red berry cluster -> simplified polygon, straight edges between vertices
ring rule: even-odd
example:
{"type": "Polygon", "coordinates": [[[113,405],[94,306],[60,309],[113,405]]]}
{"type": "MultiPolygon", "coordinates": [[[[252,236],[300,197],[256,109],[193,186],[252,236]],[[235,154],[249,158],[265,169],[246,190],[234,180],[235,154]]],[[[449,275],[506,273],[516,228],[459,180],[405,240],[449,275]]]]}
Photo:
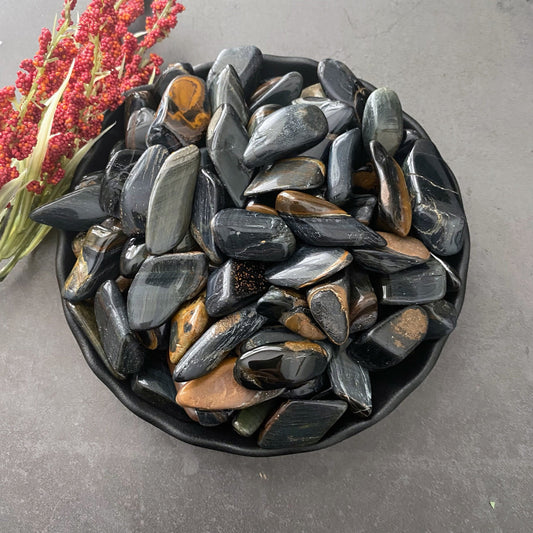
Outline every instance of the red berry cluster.
{"type": "Polygon", "coordinates": [[[61,86],[72,67],[72,72],[55,113],[46,153],[39,177],[25,186],[32,193],[40,194],[48,184],[55,185],[65,176],[64,167],[78,149],[99,134],[105,110],[114,110],[122,103],[124,90],[146,83],[163,62],[159,56],[147,52],[153,45],[166,37],[177,22],[177,16],[185,8],[174,0],[154,0],[151,5],[152,13],[146,20],[146,31],[141,40],[128,31],[128,27],[144,13],[144,0],[93,0],[79,18],[78,24],[72,21],[71,13],[77,0],[65,0],[63,11],[54,31],[43,29],[39,38],[39,48],[34,57],[21,62],[15,86],[0,88],[0,187],[19,175],[17,161],[23,161],[30,156],[35,145],[47,102],[61,86]]]}

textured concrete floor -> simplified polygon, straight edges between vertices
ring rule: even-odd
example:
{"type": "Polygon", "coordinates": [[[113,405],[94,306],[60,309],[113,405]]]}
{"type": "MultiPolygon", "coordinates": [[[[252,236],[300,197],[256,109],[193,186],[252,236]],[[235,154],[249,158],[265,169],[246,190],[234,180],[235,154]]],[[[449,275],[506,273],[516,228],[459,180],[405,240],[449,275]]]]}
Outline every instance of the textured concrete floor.
{"type": "MultiPolygon", "coordinates": [[[[249,531],[334,532],[449,531],[531,532],[533,481],[531,327],[533,323],[531,243],[533,239],[531,156],[533,4],[525,0],[463,0],[268,1],[190,0],[177,32],[159,49],[167,59],[200,62],[214,58],[221,47],[255,42],[264,52],[341,59],[367,80],[396,89],[406,111],[421,121],[460,180],[472,236],[472,254],[466,302],[458,324],[432,374],[398,409],[378,425],[330,449],[300,456],[265,459],[244,458],[196,448],[177,441],[129,413],[88,369],[63,317],[54,276],[54,235],[14,271],[0,289],[0,531],[107,532],[141,531],[234,532],[249,531]]],[[[19,60],[33,54],[41,26],[50,25],[60,0],[40,0],[37,14],[34,1],[2,2],[0,22],[0,84],[12,82],[19,60]]]]}

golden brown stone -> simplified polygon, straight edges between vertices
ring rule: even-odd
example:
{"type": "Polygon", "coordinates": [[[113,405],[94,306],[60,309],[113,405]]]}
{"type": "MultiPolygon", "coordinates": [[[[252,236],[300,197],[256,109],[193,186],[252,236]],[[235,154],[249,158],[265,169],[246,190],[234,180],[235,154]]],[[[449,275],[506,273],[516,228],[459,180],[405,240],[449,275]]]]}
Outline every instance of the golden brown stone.
{"type": "Polygon", "coordinates": [[[377,231],[387,242],[386,248],[405,255],[418,258],[422,261],[427,261],[430,257],[430,252],[420,240],[410,236],[402,237],[392,233],[377,231]]]}
{"type": "Polygon", "coordinates": [[[128,290],[133,280],[132,278],[127,278],[123,276],[120,276],[115,280],[119,289],[121,293],[123,293],[128,290]]]}
{"type": "Polygon", "coordinates": [[[171,329],[169,349],[169,358],[172,363],[176,364],[197,339],[198,340],[208,327],[209,317],[206,310],[205,301],[206,294],[205,290],[200,296],[195,299],[184,304],[173,317],[171,321],[171,329]]]}
{"type": "Polygon", "coordinates": [[[370,162],[369,164],[359,169],[352,174],[352,186],[369,192],[377,192],[379,188],[378,178],[373,165],[370,162]]]}
{"type": "Polygon", "coordinates": [[[275,206],[277,211],[281,213],[294,215],[299,217],[314,216],[320,216],[341,215],[349,217],[348,213],[326,200],[298,191],[289,190],[280,192],[277,197],[275,206]]]}
{"type": "Polygon", "coordinates": [[[274,208],[258,203],[254,200],[252,200],[248,202],[246,206],[246,210],[256,212],[274,215],[278,215],[278,213],[274,208]]]}

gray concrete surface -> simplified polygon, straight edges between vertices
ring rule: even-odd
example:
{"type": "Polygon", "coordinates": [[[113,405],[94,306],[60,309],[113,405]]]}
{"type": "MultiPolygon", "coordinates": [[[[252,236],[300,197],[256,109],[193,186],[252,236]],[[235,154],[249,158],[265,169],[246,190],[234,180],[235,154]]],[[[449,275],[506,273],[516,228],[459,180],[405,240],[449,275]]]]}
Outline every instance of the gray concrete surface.
{"type": "MultiPolygon", "coordinates": [[[[190,0],[173,37],[158,49],[169,60],[200,62],[214,58],[221,47],[254,42],[268,53],[340,58],[368,81],[396,88],[405,109],[425,126],[460,180],[472,235],[472,254],[466,302],[457,327],[431,375],[394,413],[376,426],[328,450],[298,456],[267,459],[245,458],[199,449],[177,441],[129,413],[88,369],[62,315],[54,274],[55,239],[53,235],[0,286],[0,532],[184,531],[189,532],[395,532],[526,532],[532,530],[533,508],[532,394],[533,368],[530,352],[533,318],[532,292],[533,189],[531,171],[533,3],[523,0],[463,0],[268,1],[190,0]]],[[[19,60],[33,54],[41,26],[50,25],[60,0],[33,1],[3,2],[0,20],[0,84],[12,82],[19,60]]]]}

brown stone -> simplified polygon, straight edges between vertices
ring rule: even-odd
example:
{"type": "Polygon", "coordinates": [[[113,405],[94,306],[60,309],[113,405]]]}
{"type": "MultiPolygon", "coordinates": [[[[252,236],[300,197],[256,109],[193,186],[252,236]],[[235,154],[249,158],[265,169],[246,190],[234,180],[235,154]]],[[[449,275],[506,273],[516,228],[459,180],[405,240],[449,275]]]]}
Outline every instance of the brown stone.
{"type": "Polygon", "coordinates": [[[261,204],[254,200],[250,200],[246,205],[246,210],[249,211],[263,213],[273,215],[278,215],[278,213],[274,208],[261,204]]]}
{"type": "Polygon", "coordinates": [[[369,164],[359,169],[352,174],[352,186],[355,188],[370,192],[377,192],[379,188],[379,183],[378,178],[373,165],[370,162],[369,164]]]}
{"type": "Polygon", "coordinates": [[[294,215],[299,217],[314,216],[340,215],[349,217],[350,215],[345,211],[324,199],[320,198],[298,191],[289,190],[280,192],[277,197],[275,206],[277,211],[282,213],[294,215]]]}

